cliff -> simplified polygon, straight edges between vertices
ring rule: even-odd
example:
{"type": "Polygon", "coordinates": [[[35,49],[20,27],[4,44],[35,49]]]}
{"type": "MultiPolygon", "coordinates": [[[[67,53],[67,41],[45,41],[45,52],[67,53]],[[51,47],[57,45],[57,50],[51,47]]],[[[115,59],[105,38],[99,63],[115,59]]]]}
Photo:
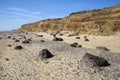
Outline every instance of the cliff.
{"type": "Polygon", "coordinates": [[[54,19],[50,19],[44,20],[38,22],[27,24],[22,25],[22,27],[17,31],[22,31],[22,32],[26,31],[33,32],[38,32],[45,31],[43,32],[50,31],[73,31],[77,32],[76,31],[81,33],[82,34],[102,35],[112,35],[116,34],[120,32],[120,5],[117,5],[117,6],[101,9],[96,9],[98,10],[94,9],[94,10],[78,12],[72,13],[68,16],[63,18],[54,19]]]}

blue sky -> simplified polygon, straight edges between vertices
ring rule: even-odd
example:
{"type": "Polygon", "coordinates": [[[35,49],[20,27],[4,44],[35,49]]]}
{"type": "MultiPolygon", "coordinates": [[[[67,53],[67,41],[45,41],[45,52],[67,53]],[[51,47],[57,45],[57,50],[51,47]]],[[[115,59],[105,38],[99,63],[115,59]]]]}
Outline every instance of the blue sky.
{"type": "Polygon", "coordinates": [[[75,12],[86,10],[98,9],[106,7],[114,6],[118,4],[120,4],[120,0],[82,0],[84,1],[80,0],[0,0],[0,31],[12,30],[15,29],[20,28],[22,24],[30,23],[38,21],[45,19],[52,18],[59,18],[64,17],[69,15],[70,13],[75,12]]]}

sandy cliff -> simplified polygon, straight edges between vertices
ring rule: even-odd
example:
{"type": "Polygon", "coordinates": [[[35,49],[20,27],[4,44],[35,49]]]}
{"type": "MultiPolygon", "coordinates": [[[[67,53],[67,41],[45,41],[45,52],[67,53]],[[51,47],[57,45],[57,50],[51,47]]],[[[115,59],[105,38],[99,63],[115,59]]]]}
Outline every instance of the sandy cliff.
{"type": "Polygon", "coordinates": [[[111,35],[116,34],[120,32],[120,5],[117,5],[117,6],[101,9],[96,9],[98,10],[94,9],[94,10],[78,12],[72,13],[68,16],[63,18],[54,19],[50,19],[44,20],[38,22],[27,24],[22,25],[22,27],[17,31],[24,31],[22,32],[26,31],[33,32],[38,32],[45,31],[43,32],[50,31],[75,31],[79,32],[83,34],[102,35],[111,35]]]}

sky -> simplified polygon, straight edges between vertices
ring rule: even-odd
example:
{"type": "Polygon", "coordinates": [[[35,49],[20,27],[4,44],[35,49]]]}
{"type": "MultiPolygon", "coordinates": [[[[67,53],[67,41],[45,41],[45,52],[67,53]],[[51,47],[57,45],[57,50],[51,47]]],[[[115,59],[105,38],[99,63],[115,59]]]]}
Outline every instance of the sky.
{"type": "Polygon", "coordinates": [[[60,18],[64,17],[69,16],[70,13],[82,11],[86,10],[101,9],[101,8],[114,6],[120,4],[120,0],[0,0],[0,31],[16,30],[17,29],[21,27],[21,25],[29,23],[31,23],[42,20],[47,19],[56,18],[60,18]]]}

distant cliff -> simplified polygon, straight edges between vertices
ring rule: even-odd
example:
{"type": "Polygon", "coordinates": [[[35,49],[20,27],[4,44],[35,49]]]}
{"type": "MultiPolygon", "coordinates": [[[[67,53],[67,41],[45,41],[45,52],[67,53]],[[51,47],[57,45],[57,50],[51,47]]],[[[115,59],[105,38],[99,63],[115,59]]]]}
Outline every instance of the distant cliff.
{"type": "Polygon", "coordinates": [[[29,24],[25,24],[19,29],[17,30],[19,31],[23,31],[21,32],[27,31],[34,32],[38,32],[45,31],[43,32],[50,31],[57,31],[61,30],[66,31],[76,31],[81,33],[82,34],[102,35],[112,35],[117,33],[120,32],[120,5],[117,5],[117,6],[101,9],[96,9],[98,10],[94,9],[94,10],[78,12],[72,13],[68,16],[63,18],[54,19],[50,19],[44,20],[37,22],[29,24]]]}

